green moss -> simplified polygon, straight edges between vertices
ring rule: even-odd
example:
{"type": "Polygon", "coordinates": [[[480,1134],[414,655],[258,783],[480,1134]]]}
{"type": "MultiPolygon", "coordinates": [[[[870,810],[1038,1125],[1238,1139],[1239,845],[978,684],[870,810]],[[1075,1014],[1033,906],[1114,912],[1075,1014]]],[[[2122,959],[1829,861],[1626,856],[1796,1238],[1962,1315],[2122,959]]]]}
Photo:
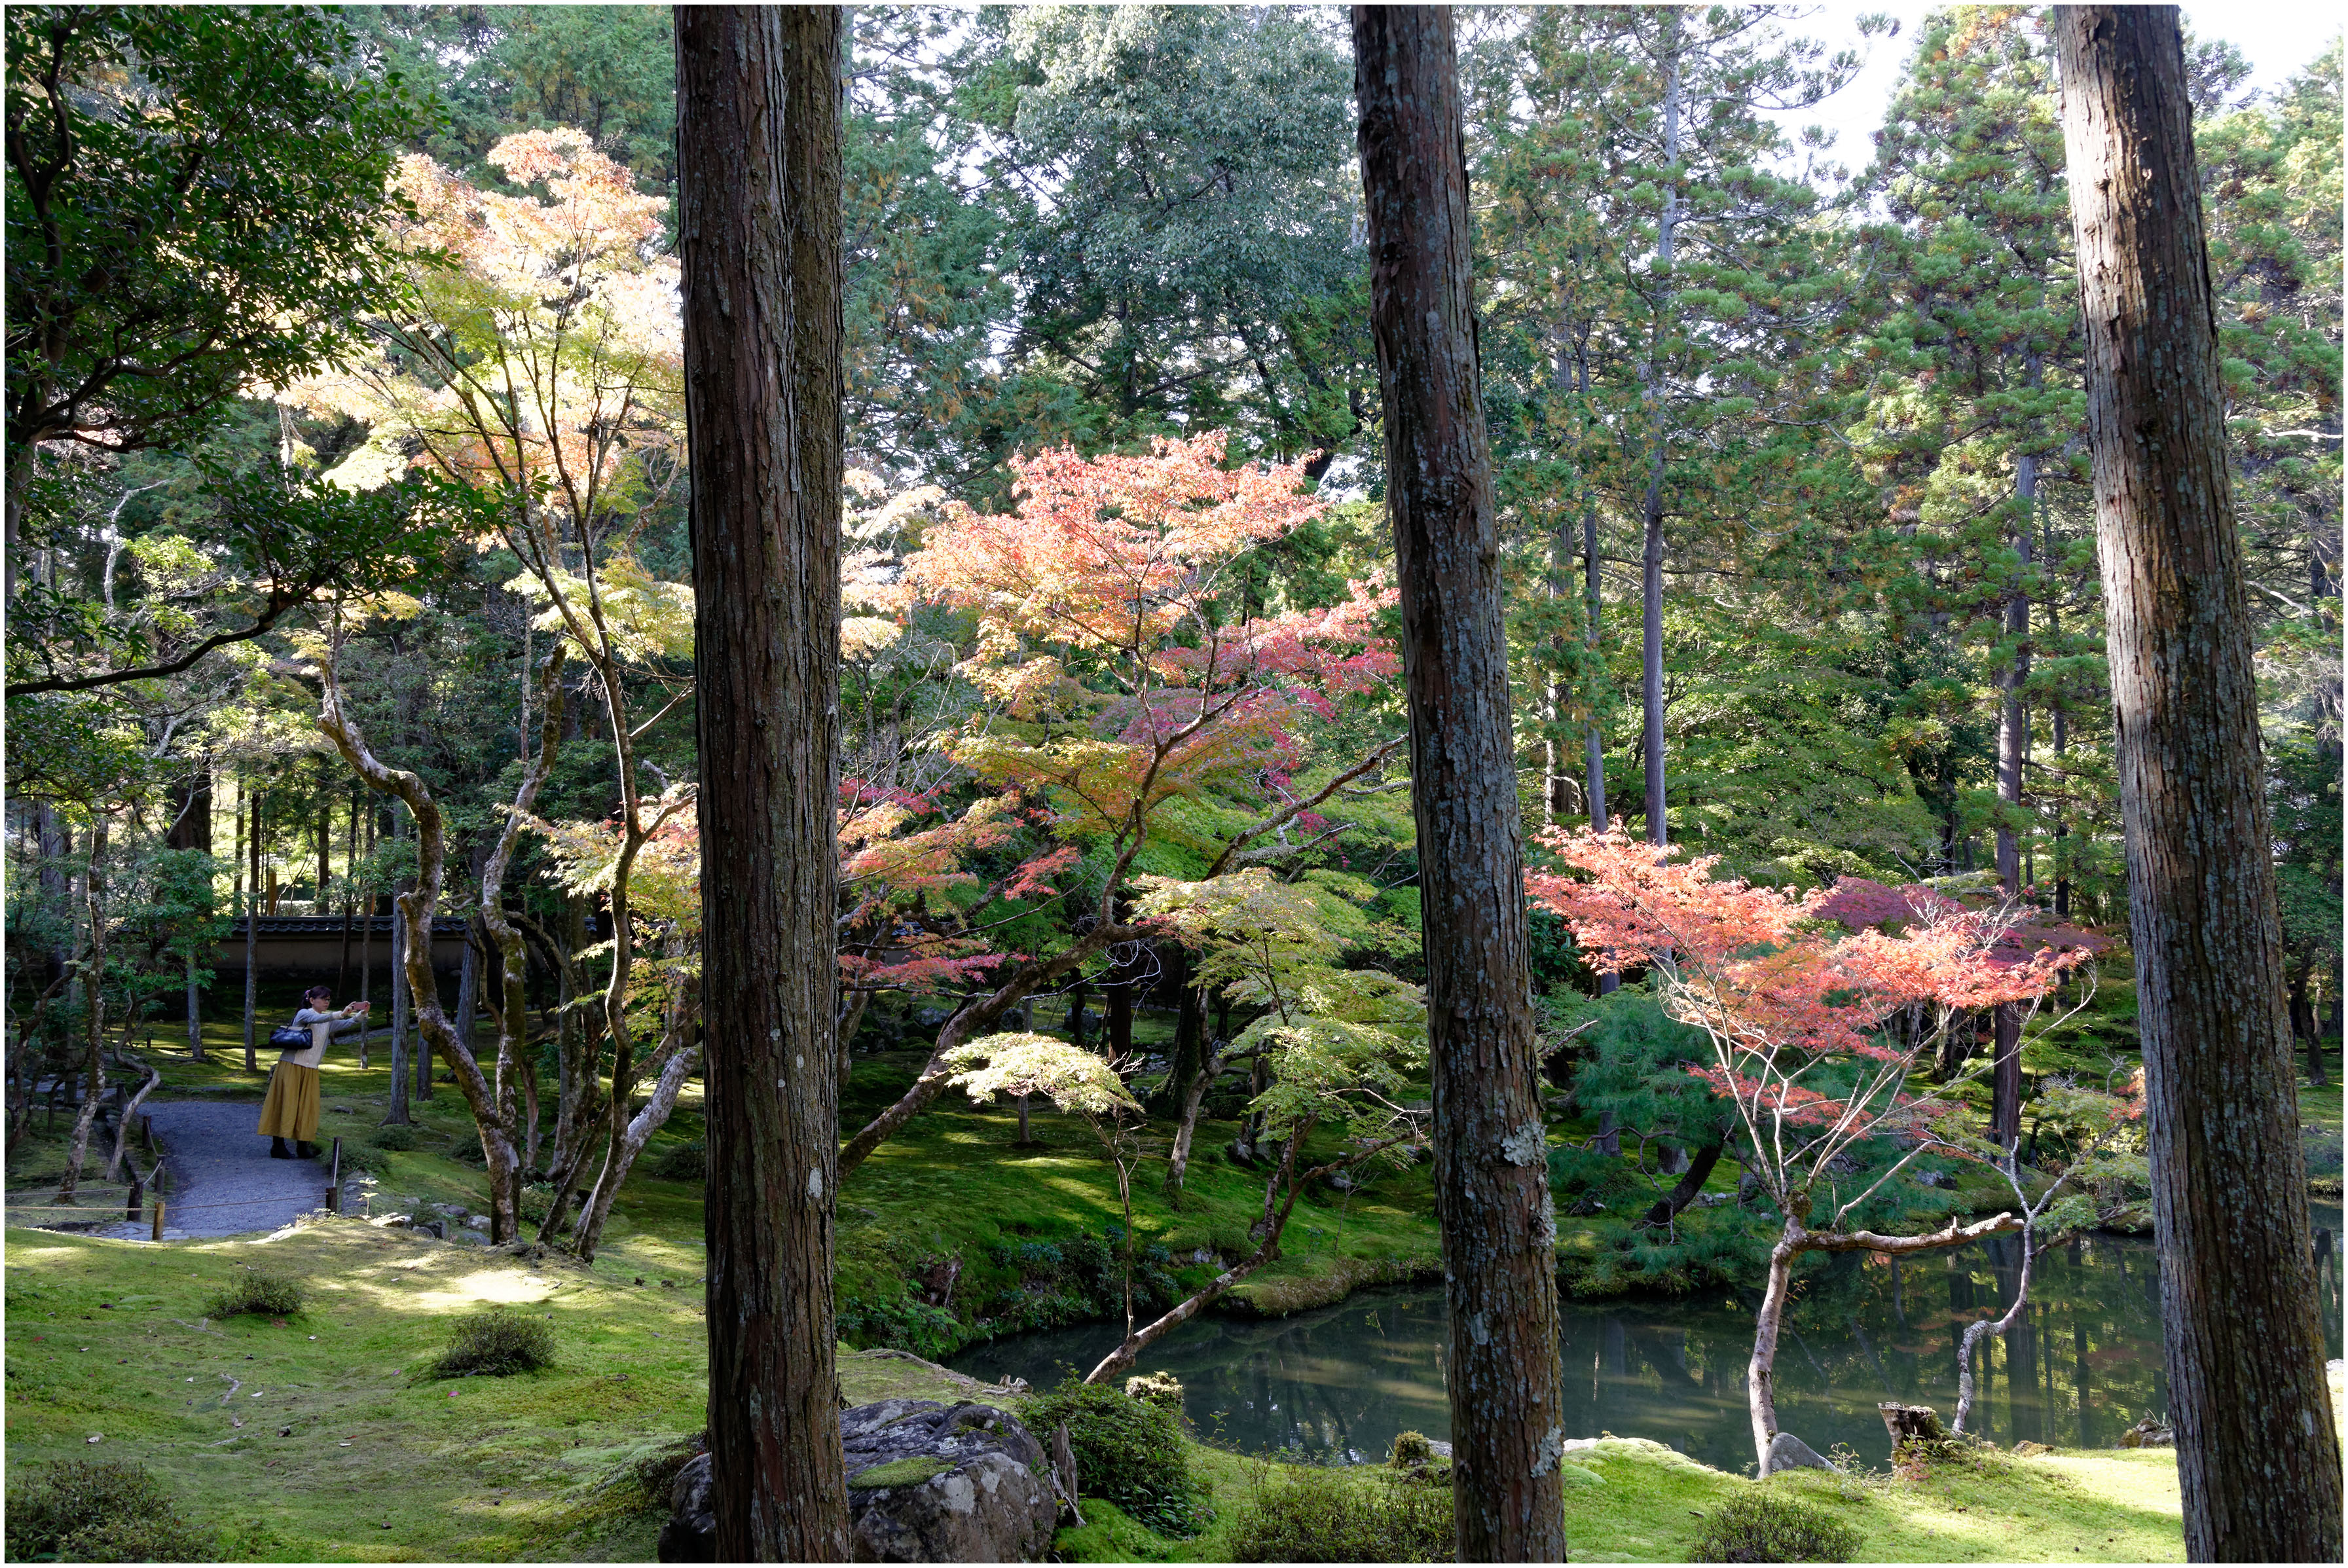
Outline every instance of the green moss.
{"type": "MultiPolygon", "coordinates": [[[[1569,1552],[1576,1562],[1685,1561],[1707,1515],[1732,1499],[1764,1490],[1796,1498],[1858,1533],[1857,1562],[2182,1562],[2181,1511],[2173,1452],[2167,1450],[2068,1450],[1934,1473],[1911,1483],[1882,1474],[1838,1476],[1805,1471],[1760,1482],[1715,1470],[1644,1439],[1606,1439],[1570,1451],[1570,1464],[1602,1485],[1570,1480],[1564,1499],[1569,1552]]],[[[1070,1562],[1225,1562],[1237,1560],[1235,1531],[1246,1500],[1290,1468],[1193,1445],[1191,1473],[1219,1511],[1197,1537],[1181,1541],[1155,1533],[1112,1504],[1088,1497],[1082,1501],[1086,1526],[1060,1531],[1055,1548],[1070,1562]]],[[[1342,1485],[1370,1487],[1392,1473],[1381,1465],[1314,1471],[1342,1485]]]]}
{"type": "Polygon", "coordinates": [[[870,1468],[850,1478],[849,1484],[851,1490],[873,1490],[923,1482],[953,1468],[952,1461],[932,1456],[912,1456],[870,1468]]]}

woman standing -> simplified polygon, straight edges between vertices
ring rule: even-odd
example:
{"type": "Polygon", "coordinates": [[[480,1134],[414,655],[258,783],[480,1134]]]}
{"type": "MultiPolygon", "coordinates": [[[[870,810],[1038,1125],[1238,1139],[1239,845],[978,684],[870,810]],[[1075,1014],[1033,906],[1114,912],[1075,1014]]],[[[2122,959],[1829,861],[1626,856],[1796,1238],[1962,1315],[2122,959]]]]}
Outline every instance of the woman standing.
{"type": "Polygon", "coordinates": [[[262,1110],[257,1134],[272,1137],[271,1158],[314,1158],[318,1151],[314,1143],[320,1118],[321,1098],[318,1068],[331,1037],[364,1028],[370,1003],[359,1002],[333,1012],[332,988],[318,985],[305,992],[305,1005],[293,1018],[291,1027],[309,1029],[310,1044],[286,1049],[276,1065],[262,1110]]]}

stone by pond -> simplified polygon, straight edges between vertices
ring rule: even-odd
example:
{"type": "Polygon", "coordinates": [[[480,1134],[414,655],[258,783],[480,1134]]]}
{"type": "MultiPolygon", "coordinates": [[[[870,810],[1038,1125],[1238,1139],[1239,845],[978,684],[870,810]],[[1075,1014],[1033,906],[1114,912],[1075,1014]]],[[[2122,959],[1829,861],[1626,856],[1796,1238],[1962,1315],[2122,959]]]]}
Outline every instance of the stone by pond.
{"type": "MultiPolygon", "coordinates": [[[[1446,1314],[1440,1287],[1399,1287],[1358,1293],[1338,1306],[1280,1320],[1251,1321],[1209,1316],[1185,1326],[1142,1357],[1139,1370],[1169,1372],[1186,1387],[1185,1411],[1202,1438],[1225,1448],[1340,1463],[1381,1460],[1401,1430],[1447,1440],[1450,1420],[1442,1377],[1446,1314]]],[[[1876,1407],[1886,1400],[1955,1411],[1958,1340],[1966,1323],[1994,1315],[2011,1298],[2020,1257],[2015,1243],[2003,1239],[1898,1265],[1879,1257],[1843,1256],[1809,1276],[1791,1313],[1776,1367],[1780,1424],[1822,1454],[1846,1443],[1872,1465],[1888,1462],[1890,1439],[1876,1407]]],[[[2157,1261],[2149,1238],[2094,1234],[2041,1255],[2030,1309],[2003,1341],[1984,1341],[1972,1429],[2007,1446],[2024,1440],[2061,1447],[2116,1447],[2132,1426],[2168,1407],[2159,1330],[2157,1261]]],[[[1755,1292],[1715,1289],[1686,1296],[1565,1303],[1566,1430],[1654,1439],[1706,1464],[1735,1473],[1754,1462],[1745,1391],[1755,1292]]],[[[1017,1375],[1042,1387],[1091,1366],[1117,1341],[1116,1326],[1089,1325],[1007,1338],[964,1351],[950,1365],[982,1380],[1017,1375]]],[[[2316,1205],[2313,1223],[2335,1241],[2320,1270],[2329,1357],[2342,1356],[2338,1205],[2316,1205]]]]}
{"type": "MultiPolygon", "coordinates": [[[[894,1398],[845,1410],[840,1418],[851,1525],[850,1559],[860,1563],[1036,1562],[1050,1547],[1059,1508],[1043,1447],[1014,1417],[999,1407],[894,1398]]],[[[715,1522],[710,1501],[710,1458],[705,1452],[687,1462],[672,1485],[672,1516],[658,1542],[662,1562],[710,1562],[716,1558],[715,1522]]]]}

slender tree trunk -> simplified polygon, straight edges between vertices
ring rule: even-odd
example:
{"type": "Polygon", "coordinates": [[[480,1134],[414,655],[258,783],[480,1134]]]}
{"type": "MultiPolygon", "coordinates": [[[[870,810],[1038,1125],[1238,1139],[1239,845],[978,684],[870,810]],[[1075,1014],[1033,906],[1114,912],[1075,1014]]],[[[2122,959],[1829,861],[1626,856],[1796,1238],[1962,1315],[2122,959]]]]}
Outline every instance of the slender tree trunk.
{"type": "Polygon", "coordinates": [[[1262,1239],[1255,1252],[1148,1325],[1135,1328],[1128,1301],[1128,1331],[1124,1340],[1093,1368],[1085,1380],[1087,1384],[1101,1385],[1130,1369],[1142,1350],[1203,1311],[1266,1263],[1279,1257],[1279,1242],[1299,1191],[1309,1180],[1336,1167],[1324,1168],[1302,1180],[1293,1178],[1293,1164],[1302,1138],[1292,1138],[1267,1183],[1262,1239]]]}
{"type": "MultiPolygon", "coordinates": [[[[2003,810],[1996,835],[1997,865],[2003,893],[2010,901],[2021,898],[2024,885],[2019,825],[2022,814],[2029,722],[2024,695],[2031,663],[2029,634],[2030,600],[2019,585],[2008,597],[2003,616],[2006,635],[2018,641],[2011,663],[2000,675],[2001,699],[1998,738],[1998,786],[2003,810]]],[[[2022,1078],[2020,1057],[2022,1010],[2008,1003],[1994,1009],[1994,1047],[1991,1138],[2002,1148],[2011,1147],[2019,1136],[2022,1078]]],[[[2035,512],[2037,459],[2025,453],[2016,457],[2016,501],[2035,512]]],[[[2033,517],[2027,513],[2011,537],[2024,572],[2030,566],[2034,534],[2033,517]]]]}
{"type": "Polygon", "coordinates": [[[849,1555],[847,1503],[834,1366],[832,1224],[838,1180],[835,908],[842,308],[841,13],[825,7],[680,7],[675,11],[681,239],[696,618],[709,1162],[706,1207],[709,1418],[716,1557],[721,1561],[842,1561],[849,1555]]]}
{"type": "Polygon", "coordinates": [[[1667,1224],[1687,1207],[1703,1190],[1725,1151],[1725,1140],[1716,1140],[1698,1150],[1674,1189],[1649,1209],[1640,1221],[1641,1227],[1653,1228],[1667,1224]]]}
{"type": "Polygon", "coordinates": [[[1401,589],[1415,807],[1421,851],[1437,1193],[1450,1313],[1450,1383],[1460,1561],[1560,1562],[1566,1556],[1559,1456],[1563,1439],[1552,1212],[1540,1109],[1498,539],[1470,285],[1471,223],[1451,12],[1440,7],[1363,5],[1353,10],[1360,148],[1372,261],[1372,323],[1385,412],[1388,487],[1401,589]]]}
{"type": "MultiPolygon", "coordinates": [[[[1594,661],[1601,647],[1601,583],[1597,529],[1597,509],[1593,500],[1584,511],[1582,532],[1588,645],[1594,661]]],[[[1602,833],[1610,830],[1602,732],[1594,717],[1585,736],[1585,787],[1591,832],[1602,833]]],[[[1610,995],[1620,987],[1620,975],[1601,972],[1596,978],[1600,995],[1610,995]]],[[[1583,373],[1584,391],[1588,388],[1586,366],[1583,373]]]]}
{"type": "MultiPolygon", "coordinates": [[[[1663,490],[1669,413],[1661,344],[1676,291],[1670,277],[1675,258],[1675,231],[1681,217],[1676,183],[1666,185],[1663,208],[1658,222],[1655,272],[1664,281],[1645,373],[1652,417],[1649,480],[1644,499],[1642,567],[1643,640],[1643,738],[1647,840],[1659,847],[1668,842],[1663,655],[1663,490]]],[[[1664,160],[1676,165],[1681,151],[1682,68],[1678,15],[1672,11],[1665,19],[1664,160]]]]}
{"type": "Polygon", "coordinates": [[[67,1168],[56,1202],[67,1206],[76,1202],[76,1189],[85,1164],[90,1134],[105,1088],[101,1053],[105,1019],[104,975],[107,959],[106,926],[101,902],[103,861],[108,837],[106,820],[100,817],[88,835],[88,848],[82,889],[88,934],[83,982],[86,1044],[82,1100],[73,1129],[67,1168]]]}
{"type": "Polygon", "coordinates": [[[1998,1317],[1975,1321],[1966,1326],[1959,1348],[1959,1397],[1951,1430],[1959,1435],[1964,1434],[1975,1395],[1972,1359],[1976,1344],[1984,1337],[2003,1337],[2024,1312],[2033,1275],[2035,1253],[2033,1232],[2026,1224],[2020,1239],[2021,1252],[2014,1298],[2005,1312],[1998,1317]]]}
{"type": "MultiPolygon", "coordinates": [[[[417,1013],[419,1058],[436,1052],[447,1062],[477,1126],[487,1170],[491,1242],[503,1244],[518,1238],[521,1166],[515,1141],[510,1086],[484,1075],[472,1053],[460,1043],[440,1004],[430,966],[432,919],[442,892],[446,846],[439,810],[427,785],[413,772],[386,767],[376,758],[341,710],[339,692],[330,670],[318,727],[336,746],[344,759],[370,788],[396,797],[406,804],[415,826],[418,850],[417,883],[396,901],[402,953],[417,1013]]],[[[527,781],[519,809],[523,810],[543,768],[527,781]]],[[[510,821],[502,844],[509,853],[518,824],[510,821]]]]}
{"type": "Polygon", "coordinates": [[[1778,1430],[1774,1388],[1774,1362],[1790,1285],[1790,1268],[1799,1250],[1800,1226],[1790,1221],[1770,1253],[1762,1301],[1757,1314],[1754,1346],[1748,1361],[1748,1408],[1761,1477],[1766,1479],[1770,1446],[1778,1430]]]}
{"type": "Polygon", "coordinates": [[[480,982],[479,944],[470,921],[468,925],[460,965],[456,1015],[453,1025],[458,1039],[469,1050],[473,1048],[473,1026],[480,982]]]}
{"type": "Polygon", "coordinates": [[[385,1125],[408,1125],[411,1120],[407,1064],[409,1045],[408,1018],[408,988],[406,962],[407,923],[400,914],[395,896],[390,938],[392,1006],[389,1103],[385,1125]]]}
{"type": "Polygon", "coordinates": [[[2187,1554],[2194,1561],[2337,1563],[2343,1559],[2341,1452],[2326,1383],[2288,1024],[2250,633],[2216,359],[2216,337],[2178,16],[2173,6],[2071,6],[2054,13],[2087,352],[2087,396],[2138,997],[2170,1411],[2177,1426],[2187,1554]]]}
{"type": "Polygon", "coordinates": [[[1204,1100],[1223,1067],[1225,1042],[1218,1040],[1185,1090],[1178,1113],[1176,1132],[1170,1147],[1163,1191],[1169,1206],[1180,1208],[1195,1133],[1204,1100]]]}
{"type": "MultiPolygon", "coordinates": [[[[371,891],[363,903],[358,991],[360,1001],[371,1001],[373,923],[375,917],[375,897],[371,891]]],[[[369,1038],[371,1030],[364,1029],[358,1035],[357,1056],[360,1070],[366,1070],[370,1065],[369,1038]]],[[[375,844],[375,815],[371,803],[366,812],[366,853],[371,858],[375,844]]]]}
{"type": "Polygon", "coordinates": [[[247,864],[245,913],[245,956],[242,1037],[245,1072],[258,1073],[256,1030],[257,984],[257,931],[261,882],[262,797],[240,779],[240,822],[243,825],[247,864]]]}
{"type": "Polygon", "coordinates": [[[440,1013],[438,971],[433,962],[437,955],[435,921],[428,915],[420,930],[424,946],[422,966],[417,964],[415,947],[417,933],[410,930],[404,955],[403,975],[409,995],[410,1016],[418,1020],[417,1033],[412,1047],[413,1095],[418,1104],[433,1099],[433,1044],[423,1035],[420,1021],[427,995],[432,1010],[440,1013]]]}

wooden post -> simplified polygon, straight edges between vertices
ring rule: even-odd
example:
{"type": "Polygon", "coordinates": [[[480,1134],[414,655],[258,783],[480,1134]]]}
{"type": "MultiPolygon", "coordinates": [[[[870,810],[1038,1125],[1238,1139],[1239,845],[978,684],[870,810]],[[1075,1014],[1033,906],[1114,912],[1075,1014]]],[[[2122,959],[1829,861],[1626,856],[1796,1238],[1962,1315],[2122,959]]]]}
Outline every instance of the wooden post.
{"type": "Polygon", "coordinates": [[[166,1204],[159,1196],[151,1206],[150,1239],[158,1243],[164,1239],[166,1204]]]}
{"type": "Polygon", "coordinates": [[[339,1212],[339,1200],[341,1138],[337,1137],[332,1140],[329,1181],[324,1207],[330,1212],[339,1212]]]}
{"type": "Polygon", "coordinates": [[[127,1195],[125,1217],[126,1222],[135,1222],[139,1219],[144,1198],[143,1183],[134,1171],[127,1195]]]}

